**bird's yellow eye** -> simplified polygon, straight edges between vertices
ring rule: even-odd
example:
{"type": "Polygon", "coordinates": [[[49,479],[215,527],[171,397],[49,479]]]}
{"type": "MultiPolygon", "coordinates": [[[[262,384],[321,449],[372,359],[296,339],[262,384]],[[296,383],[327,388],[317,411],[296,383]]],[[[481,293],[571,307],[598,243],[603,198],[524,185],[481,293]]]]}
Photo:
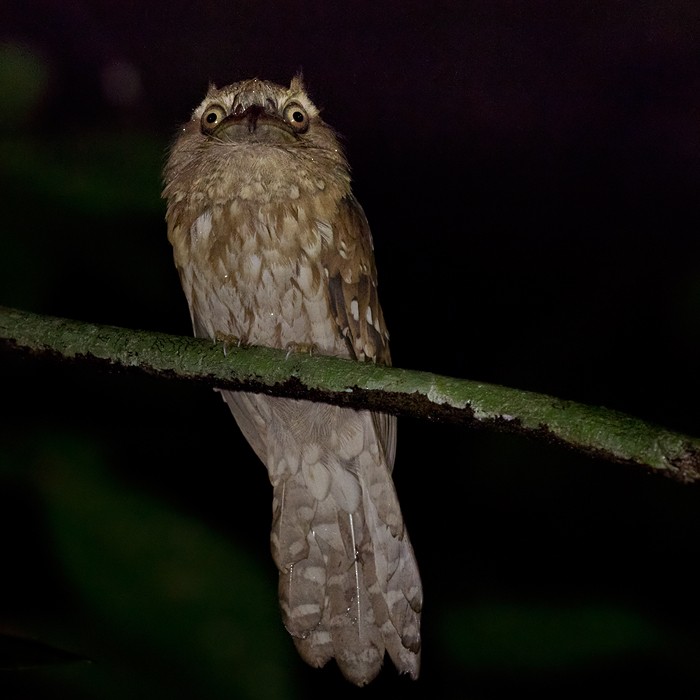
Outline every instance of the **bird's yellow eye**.
{"type": "Polygon", "coordinates": [[[211,104],[204,111],[201,118],[201,129],[203,134],[211,134],[227,115],[226,111],[220,104],[211,104]]]}
{"type": "Polygon", "coordinates": [[[290,102],[285,107],[283,113],[284,120],[298,133],[303,133],[308,129],[309,123],[309,118],[305,109],[297,102],[290,102]]]}

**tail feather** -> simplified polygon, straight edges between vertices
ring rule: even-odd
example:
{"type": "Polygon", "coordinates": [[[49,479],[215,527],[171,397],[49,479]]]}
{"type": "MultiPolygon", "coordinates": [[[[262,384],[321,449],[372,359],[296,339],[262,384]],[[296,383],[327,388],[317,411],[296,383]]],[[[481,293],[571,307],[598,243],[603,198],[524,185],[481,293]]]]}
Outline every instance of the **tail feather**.
{"type": "MultiPolygon", "coordinates": [[[[314,667],[322,666],[333,657],[347,679],[359,685],[366,684],[378,675],[386,651],[399,671],[417,678],[420,664],[420,581],[412,549],[405,530],[396,538],[389,527],[379,518],[368,489],[364,489],[362,508],[351,514],[338,507],[332,495],[318,504],[307,535],[307,557],[280,571],[280,598],[285,624],[303,658],[314,667]]],[[[287,479],[286,487],[278,486],[289,494],[289,482],[304,477],[301,472],[287,479]]]]}
{"type": "Polygon", "coordinates": [[[393,455],[393,447],[376,432],[380,424],[392,437],[395,423],[389,416],[379,420],[375,414],[308,402],[245,394],[223,392],[247,439],[266,464],[273,487],[273,516],[271,549],[280,574],[279,594],[284,623],[294,640],[300,655],[312,666],[321,667],[334,657],[346,679],[364,686],[378,674],[387,652],[400,673],[418,677],[420,661],[420,618],[422,599],[420,578],[391,477],[387,455],[393,455]]]}
{"type": "Polygon", "coordinates": [[[422,589],[414,553],[408,535],[403,525],[399,536],[395,536],[391,528],[379,517],[375,503],[368,493],[363,501],[368,523],[367,531],[372,534],[368,539],[365,560],[371,557],[374,580],[372,588],[375,611],[382,611],[378,616],[378,623],[382,630],[387,652],[400,673],[407,673],[414,678],[418,677],[420,662],[420,617],[422,606],[422,589]]]}

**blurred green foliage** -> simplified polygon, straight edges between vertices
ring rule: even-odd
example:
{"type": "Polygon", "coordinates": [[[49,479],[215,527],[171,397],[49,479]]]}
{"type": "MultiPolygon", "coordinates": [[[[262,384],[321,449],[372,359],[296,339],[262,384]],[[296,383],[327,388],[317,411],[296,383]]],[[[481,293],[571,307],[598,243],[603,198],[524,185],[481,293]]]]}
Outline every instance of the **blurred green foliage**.
{"type": "Polygon", "coordinates": [[[75,120],[68,125],[53,117],[44,104],[51,94],[47,78],[53,72],[39,52],[18,45],[6,44],[0,48],[0,101],[12,114],[11,124],[0,130],[0,187],[4,194],[2,248],[0,259],[0,298],[4,304],[45,312],[110,320],[116,323],[144,316],[163,318],[169,281],[176,281],[165,233],[164,206],[160,196],[162,170],[168,139],[140,122],[98,119],[76,107],[75,120]]]}
{"type": "Polygon", "coordinates": [[[82,215],[107,217],[129,213],[135,216],[160,213],[162,209],[160,198],[160,169],[164,156],[163,143],[152,136],[143,133],[100,130],[88,128],[76,135],[56,135],[51,138],[13,138],[0,141],[2,156],[2,176],[23,190],[25,196],[47,207],[58,207],[78,216],[82,215]]]}
{"type": "Polygon", "coordinates": [[[49,66],[40,53],[27,46],[17,43],[6,42],[0,44],[0,129],[4,130],[22,127],[37,111],[49,87],[49,66]]]}
{"type": "MultiPolygon", "coordinates": [[[[0,478],[23,470],[39,487],[61,576],[99,633],[85,653],[94,663],[69,674],[78,691],[86,686],[106,698],[167,696],[173,698],[198,696],[267,699],[293,697],[289,671],[292,666],[292,652],[274,603],[276,595],[272,579],[238,548],[193,518],[182,515],[173,508],[130,487],[109,474],[99,450],[86,436],[36,435],[26,465],[16,464],[17,455],[0,454],[0,478]]],[[[86,645],[86,630],[73,629],[69,636],[86,645]]]]}
{"type": "Polygon", "coordinates": [[[567,607],[555,603],[538,605],[534,602],[508,603],[493,601],[481,601],[478,605],[466,606],[454,610],[443,619],[441,627],[447,647],[462,667],[477,672],[540,673],[544,671],[575,671],[604,664],[613,660],[662,650],[669,639],[649,620],[637,613],[616,606],[587,604],[576,607],[567,607]]]}

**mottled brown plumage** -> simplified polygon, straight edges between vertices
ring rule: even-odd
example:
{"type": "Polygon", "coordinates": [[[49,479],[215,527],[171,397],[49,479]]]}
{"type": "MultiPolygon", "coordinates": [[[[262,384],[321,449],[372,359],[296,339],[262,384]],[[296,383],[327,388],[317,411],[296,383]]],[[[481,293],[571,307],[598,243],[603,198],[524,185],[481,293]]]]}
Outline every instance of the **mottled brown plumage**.
{"type": "MultiPolygon", "coordinates": [[[[324,123],[297,76],[287,88],[255,78],[210,91],[174,143],[165,171],[168,233],[197,336],[289,349],[312,348],[321,353],[390,365],[388,337],[378,297],[371,236],[364,213],[351,192],[349,169],[333,129],[324,123]]],[[[418,571],[391,477],[396,441],[395,417],[323,404],[238,392],[221,392],[247,440],[267,468],[273,488],[272,553],[280,573],[279,594],[285,624],[303,658],[318,667],[334,657],[345,677],[361,686],[377,676],[386,650],[399,671],[417,677],[419,669],[422,592],[418,571]]]]}

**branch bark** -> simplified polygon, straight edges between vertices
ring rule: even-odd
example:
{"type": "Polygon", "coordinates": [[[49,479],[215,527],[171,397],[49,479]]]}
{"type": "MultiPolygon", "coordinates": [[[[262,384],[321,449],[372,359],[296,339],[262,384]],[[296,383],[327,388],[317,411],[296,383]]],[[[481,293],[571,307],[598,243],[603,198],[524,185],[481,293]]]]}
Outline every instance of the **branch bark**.
{"type": "Polygon", "coordinates": [[[139,373],[203,383],[209,386],[307,399],[434,420],[455,422],[518,433],[567,446],[612,461],[645,467],[686,483],[700,480],[700,439],[680,434],[612,410],[580,404],[537,393],[417,371],[392,368],[328,357],[291,354],[268,348],[227,348],[206,340],[85,323],[0,307],[0,348],[32,357],[86,363],[108,370],[139,373]]]}

